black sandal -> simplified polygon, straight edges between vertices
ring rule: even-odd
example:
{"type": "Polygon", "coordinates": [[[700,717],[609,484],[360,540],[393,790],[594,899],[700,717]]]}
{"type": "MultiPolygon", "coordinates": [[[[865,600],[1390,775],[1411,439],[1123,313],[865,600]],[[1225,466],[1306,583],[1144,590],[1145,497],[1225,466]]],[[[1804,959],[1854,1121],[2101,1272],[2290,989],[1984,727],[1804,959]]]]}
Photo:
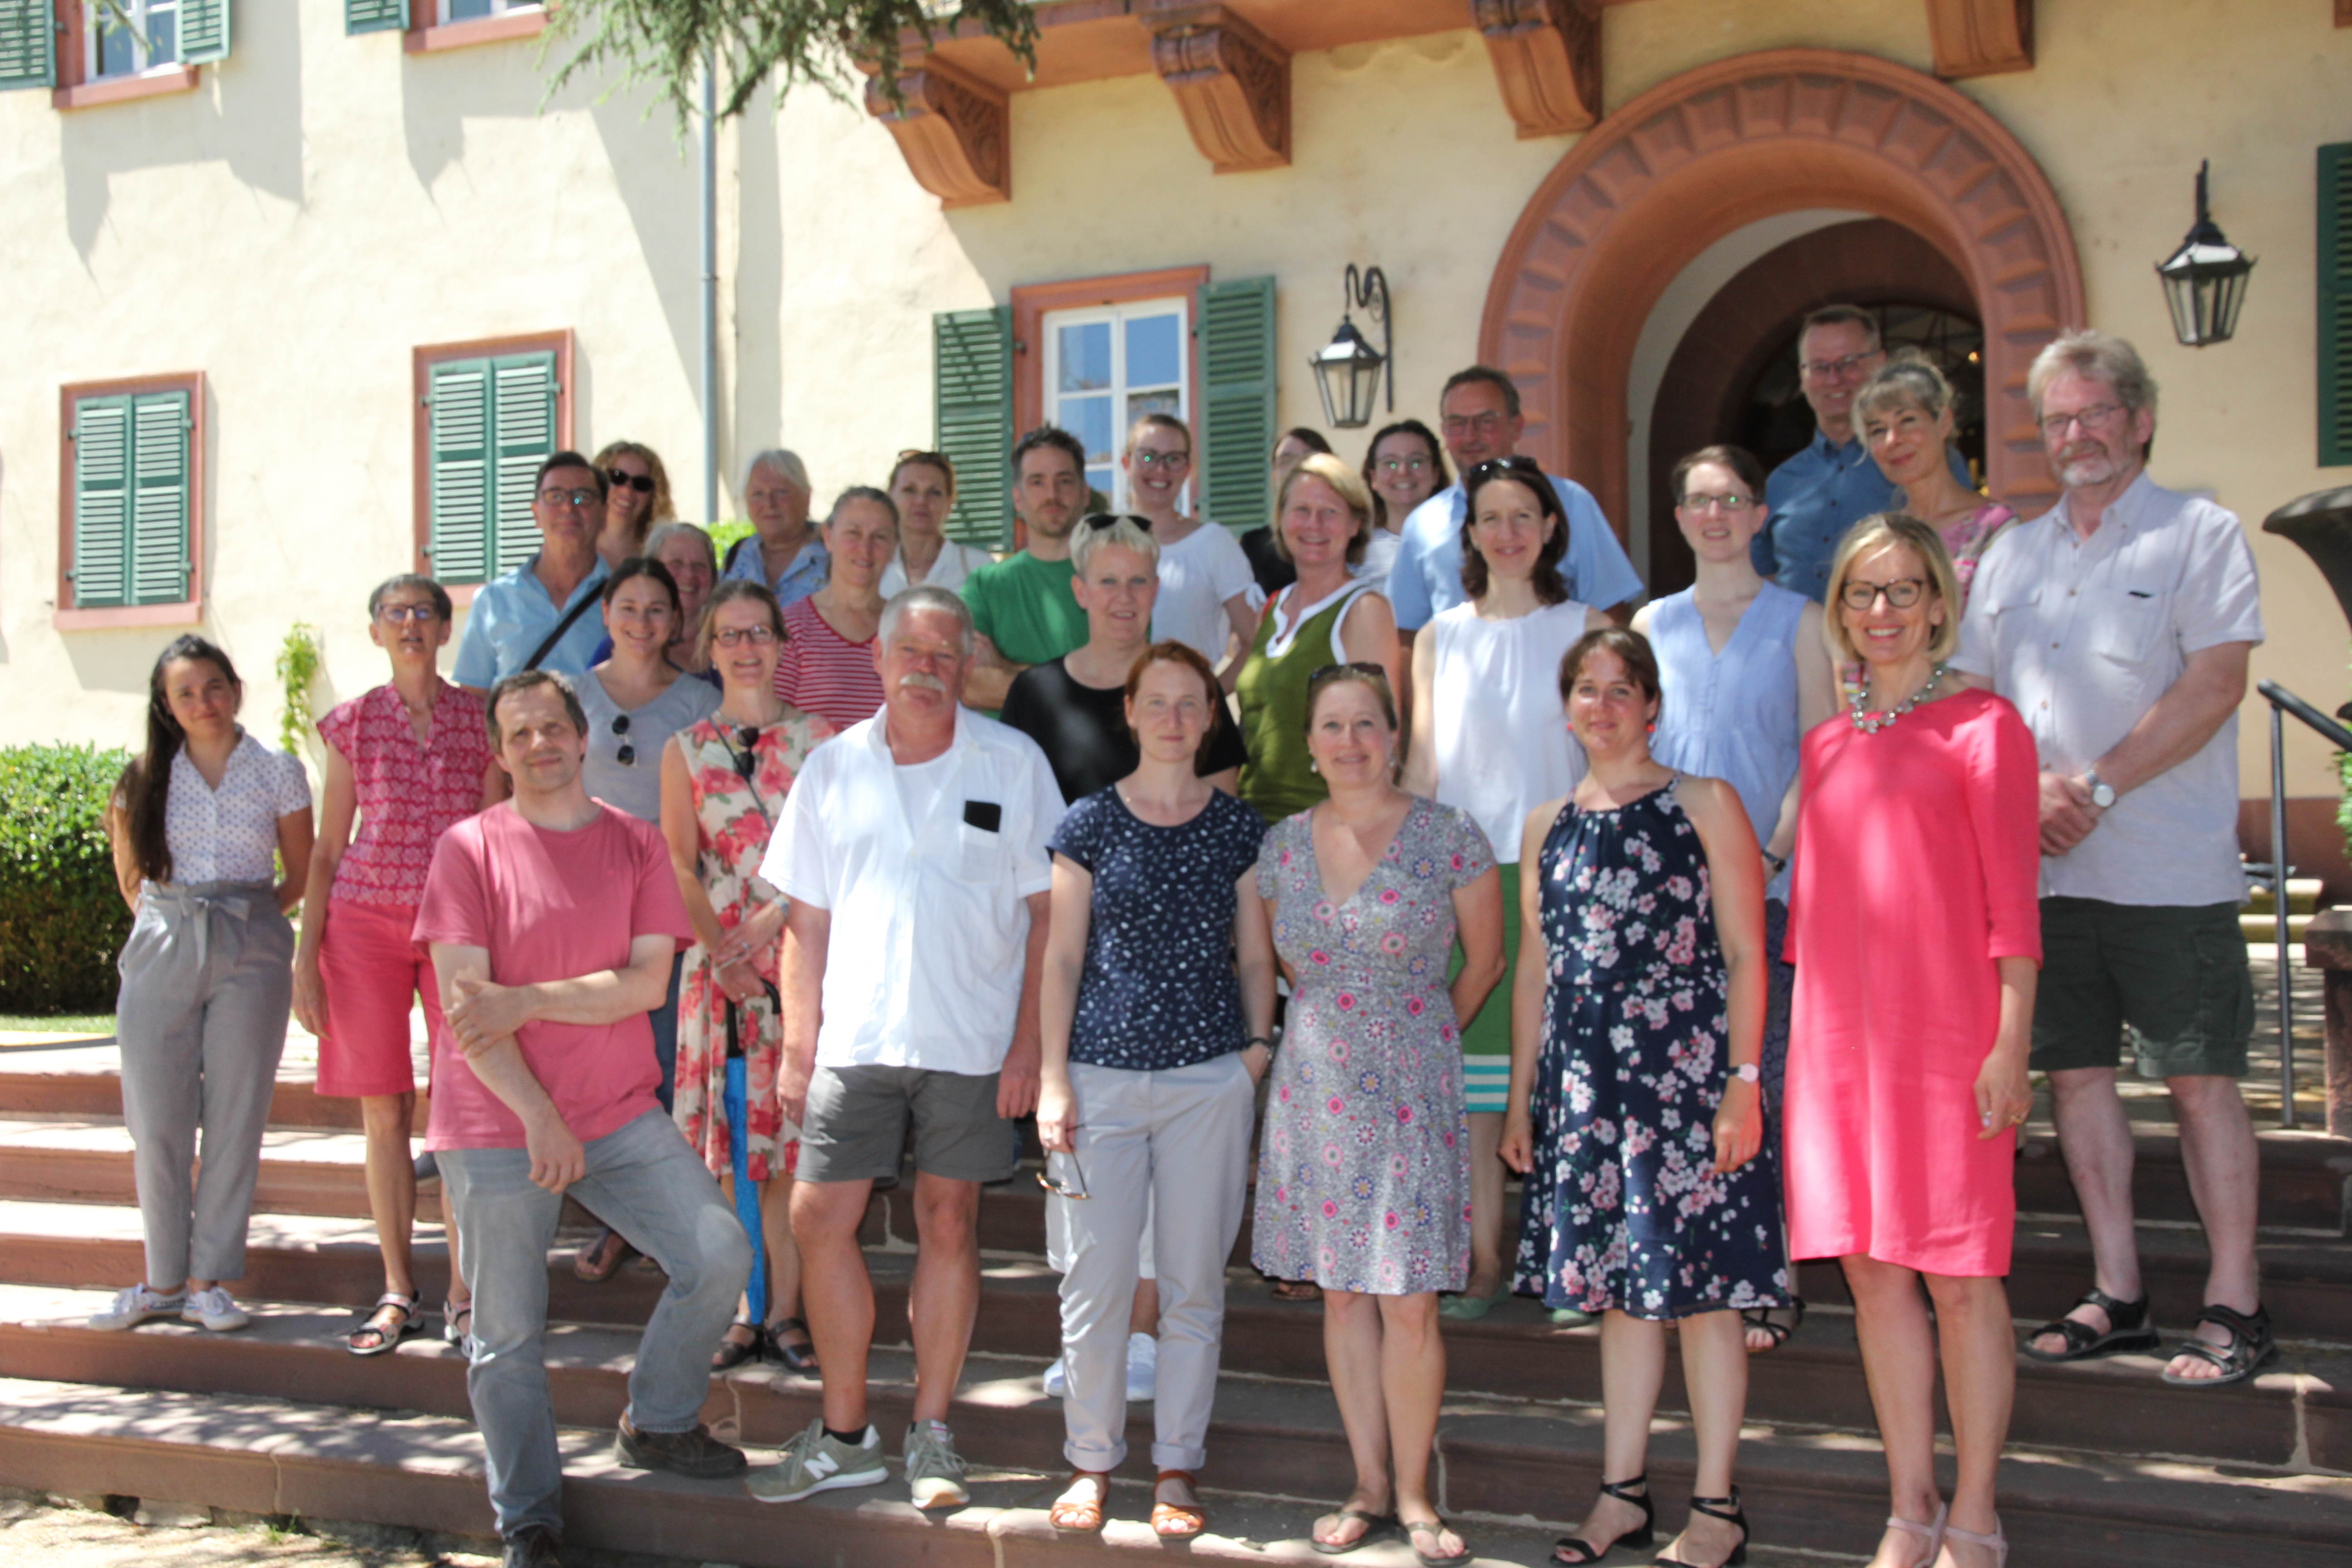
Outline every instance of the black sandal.
{"type": "Polygon", "coordinates": [[[371,1357],[386,1353],[421,1328],[421,1291],[404,1295],[387,1291],[362,1316],[346,1336],[347,1350],[354,1356],[371,1357]],[[378,1319],[388,1308],[400,1313],[394,1323],[380,1323],[378,1319]],[[369,1342],[362,1344],[362,1336],[373,1336],[369,1342]]]}
{"type": "MultiPolygon", "coordinates": [[[[1717,1568],[1738,1568],[1746,1562],[1749,1531],[1736,1485],[1727,1498],[1692,1497],[1689,1503],[1692,1511],[1733,1524],[1740,1531],[1740,1541],[1717,1568]]],[[[1656,1560],[1654,1568],[1695,1568],[1676,1558],[1664,1557],[1656,1560]]]]}
{"type": "Polygon", "coordinates": [[[1766,1353],[1785,1344],[1805,1321],[1806,1306],[1802,1298],[1791,1296],[1786,1307],[1773,1308],[1759,1307],[1742,1310],[1740,1314],[1745,1329],[1760,1330],[1770,1336],[1771,1342],[1761,1350],[1750,1349],[1749,1354],[1766,1353]],[[1775,1310],[1791,1314],[1786,1323],[1774,1321],[1771,1315],[1775,1310]]]}
{"type": "Polygon", "coordinates": [[[2221,1386],[2247,1380],[2277,1357],[2278,1352],[2266,1310],[2260,1307],[2250,1316],[2221,1304],[2208,1304],[2202,1309],[2198,1322],[2211,1322],[2227,1330],[2232,1337],[2227,1346],[2214,1346],[2192,1335],[2174,1354],[2190,1356],[2221,1369],[2221,1375],[2210,1378],[2186,1378],[2176,1375],[2168,1369],[2161,1375],[2166,1384],[2196,1388],[2221,1386]]]}
{"type": "Polygon", "coordinates": [[[1599,1491],[1619,1500],[1637,1505],[1643,1513],[1643,1522],[1597,1550],[1583,1540],[1564,1536],[1557,1540],[1550,1562],[1563,1568],[1577,1568],[1603,1560],[1615,1547],[1645,1548],[1653,1544],[1654,1538],[1654,1503],[1646,1491],[1646,1474],[1621,1482],[1602,1481],[1599,1491]],[[1559,1554],[1571,1550],[1582,1555],[1572,1559],[1559,1554]]]}
{"type": "Polygon", "coordinates": [[[778,1321],[766,1326],[764,1335],[767,1352],[788,1371],[797,1375],[807,1376],[819,1375],[819,1365],[811,1332],[803,1318],[792,1317],[778,1321]],[[794,1331],[810,1341],[805,1345],[791,1343],[782,1336],[794,1331]]]}
{"type": "Polygon", "coordinates": [[[581,1248],[573,1260],[574,1277],[590,1284],[608,1281],[626,1260],[636,1254],[636,1249],[615,1231],[605,1227],[595,1239],[581,1248]]]}
{"type": "Polygon", "coordinates": [[[2031,1332],[2021,1344],[2021,1353],[2030,1360],[2049,1365],[2120,1354],[2158,1350],[2161,1342],[2156,1329],[2147,1322],[2150,1302],[2146,1291],[2137,1301],[2121,1301],[2095,1287],[2079,1299],[2075,1306],[2091,1305],[2101,1309],[2109,1318],[2109,1329],[2104,1335],[2086,1324],[2063,1315],[2031,1332]],[[2034,1341],[2055,1332],[2064,1340],[2065,1350],[2053,1354],[2034,1348],[2034,1341]]]}
{"type": "Polygon", "coordinates": [[[750,1329],[751,1338],[747,1342],[739,1342],[723,1336],[712,1356],[711,1368],[714,1373],[728,1372],[746,1363],[761,1359],[767,1347],[767,1336],[761,1327],[748,1319],[737,1317],[730,1325],[730,1329],[750,1329]]]}

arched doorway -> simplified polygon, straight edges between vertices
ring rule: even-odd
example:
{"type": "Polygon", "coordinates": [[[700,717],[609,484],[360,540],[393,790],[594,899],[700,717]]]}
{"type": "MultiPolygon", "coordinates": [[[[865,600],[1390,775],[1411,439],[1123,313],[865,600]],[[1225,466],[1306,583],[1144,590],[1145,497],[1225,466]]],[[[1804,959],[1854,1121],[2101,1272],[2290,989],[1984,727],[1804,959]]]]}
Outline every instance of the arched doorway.
{"type": "Polygon", "coordinates": [[[2023,388],[2032,355],[2060,330],[2084,319],[2079,262],[2058,201],[2031,157],[1987,111],[1935,78],[1867,56],[1793,48],[1738,57],[1685,73],[1641,95],[1578,142],[1531,197],[1501,255],[1481,326],[1481,357],[1515,377],[1528,416],[1522,449],[1588,485],[1623,531],[1629,493],[1627,374],[1637,338],[1662,290],[1702,249],[1747,223],[1795,208],[1843,208],[1884,217],[1927,241],[1965,283],[1969,306],[1983,326],[1989,481],[1995,493],[2026,507],[2053,492],[2023,388]]]}
{"type": "Polygon", "coordinates": [[[1648,423],[1647,450],[1633,454],[1648,480],[1634,489],[1649,522],[1647,583],[1654,597],[1675,591],[1691,582],[1692,560],[1675,523],[1668,487],[1672,466],[1685,453],[1714,441],[1735,440],[1774,467],[1811,438],[1814,418],[1797,388],[1794,339],[1804,313],[1834,300],[1860,305],[1877,313],[1890,347],[1912,345],[1929,351],[1960,390],[1965,424],[1962,447],[1975,465],[1984,457],[1981,330],[1966,280],[1935,246],[1906,227],[1884,219],[1863,219],[1821,227],[1775,247],[1731,277],[1691,320],[1660,377],[1648,423]]]}

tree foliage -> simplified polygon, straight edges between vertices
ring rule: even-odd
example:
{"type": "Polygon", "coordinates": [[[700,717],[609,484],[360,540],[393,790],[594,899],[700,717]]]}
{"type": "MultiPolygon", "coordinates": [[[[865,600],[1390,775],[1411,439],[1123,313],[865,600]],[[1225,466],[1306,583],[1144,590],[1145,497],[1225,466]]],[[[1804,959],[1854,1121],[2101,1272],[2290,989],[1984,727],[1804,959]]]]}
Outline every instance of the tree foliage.
{"type": "MultiPolygon", "coordinates": [[[[613,79],[621,88],[654,84],[685,122],[698,115],[705,62],[716,69],[719,119],[739,115],[761,87],[774,80],[779,98],[805,82],[845,97],[851,73],[860,63],[898,62],[901,37],[910,31],[929,41],[972,23],[1001,40],[1034,69],[1037,28],[1029,0],[567,0],[551,11],[562,58],[551,82],[557,89],[585,72],[613,79]]],[[[895,101],[898,88],[893,69],[883,79],[895,101]]]]}

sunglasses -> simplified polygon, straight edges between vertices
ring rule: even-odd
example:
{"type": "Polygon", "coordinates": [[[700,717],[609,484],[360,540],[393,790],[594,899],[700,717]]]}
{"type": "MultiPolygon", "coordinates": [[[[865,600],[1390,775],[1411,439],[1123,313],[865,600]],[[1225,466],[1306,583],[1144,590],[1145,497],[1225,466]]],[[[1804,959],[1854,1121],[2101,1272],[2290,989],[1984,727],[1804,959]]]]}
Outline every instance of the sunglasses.
{"type": "Polygon", "coordinates": [[[1085,1201],[1089,1197],[1079,1163],[1074,1152],[1061,1152],[1060,1157],[1066,1162],[1075,1185],[1059,1181],[1051,1174],[1052,1154],[1037,1173],[1038,1184],[1050,1194],[1076,1201],[1085,1201]]]}
{"type": "Polygon", "coordinates": [[[634,743],[626,739],[630,729],[630,720],[627,714],[620,714],[612,721],[612,732],[618,737],[624,737],[616,753],[616,760],[622,766],[634,766],[636,754],[634,743]]]}
{"type": "Polygon", "coordinates": [[[1098,531],[1111,529],[1123,521],[1131,522],[1147,533],[1150,531],[1151,522],[1149,518],[1137,514],[1095,513],[1083,518],[1081,526],[1090,531],[1098,531]]]}
{"type": "Polygon", "coordinates": [[[626,488],[643,494],[652,494],[656,488],[655,480],[649,476],[632,475],[615,467],[605,470],[604,476],[611,486],[618,488],[626,488]]]}
{"type": "Polygon", "coordinates": [[[1318,668],[1310,676],[1310,684],[1340,678],[1349,674],[1380,679],[1384,685],[1389,678],[1386,669],[1379,664],[1366,661],[1351,661],[1347,663],[1328,664],[1318,668]]]}
{"type": "Polygon", "coordinates": [[[761,731],[757,726],[745,725],[736,731],[736,742],[740,750],[730,753],[732,763],[739,775],[748,784],[757,770],[758,763],[756,749],[761,731]]]}

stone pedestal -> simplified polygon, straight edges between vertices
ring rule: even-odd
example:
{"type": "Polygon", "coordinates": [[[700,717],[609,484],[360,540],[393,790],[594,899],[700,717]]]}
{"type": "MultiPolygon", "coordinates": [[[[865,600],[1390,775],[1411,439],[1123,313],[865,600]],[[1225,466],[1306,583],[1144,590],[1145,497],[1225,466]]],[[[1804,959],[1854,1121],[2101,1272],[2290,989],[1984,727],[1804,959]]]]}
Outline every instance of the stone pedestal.
{"type": "Polygon", "coordinates": [[[2304,940],[2305,962],[2324,972],[2326,1106],[2326,1127],[2331,1136],[2352,1139],[2352,910],[2330,909],[2315,916],[2304,940]]]}

